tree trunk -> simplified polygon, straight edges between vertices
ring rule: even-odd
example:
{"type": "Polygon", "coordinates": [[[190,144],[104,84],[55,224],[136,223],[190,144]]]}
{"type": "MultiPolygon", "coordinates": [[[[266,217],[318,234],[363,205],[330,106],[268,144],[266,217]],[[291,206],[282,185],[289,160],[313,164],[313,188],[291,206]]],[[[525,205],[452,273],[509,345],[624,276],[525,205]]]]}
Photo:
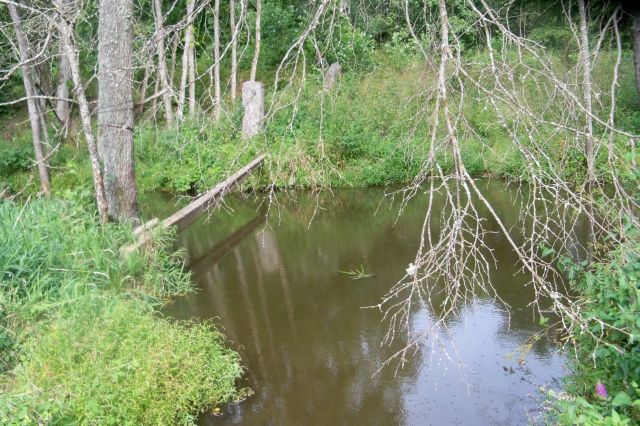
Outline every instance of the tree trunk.
{"type": "MultiPolygon", "coordinates": [[[[255,81],[256,79],[257,68],[260,50],[261,42],[261,31],[260,27],[261,15],[261,0],[256,0],[256,9],[255,32],[255,47],[251,70],[250,79],[251,81],[255,81]]],[[[244,86],[243,91],[244,93],[244,86]]]]}
{"type": "Polygon", "coordinates": [[[133,83],[132,18],[133,13],[132,0],[100,0],[99,9],[98,44],[98,148],[104,171],[104,185],[109,215],[113,220],[139,222],[134,171],[133,140],[133,83]]]}
{"type": "MultiPolygon", "coordinates": [[[[187,87],[188,75],[190,74],[191,58],[192,52],[191,47],[193,31],[193,25],[190,23],[186,29],[182,59],[181,80],[180,85],[178,102],[176,115],[178,121],[182,121],[184,114],[184,109],[187,87]]],[[[193,20],[194,0],[188,0],[187,7],[187,20],[193,20]]]]}
{"type": "Polygon", "coordinates": [[[176,64],[177,51],[179,42],[179,38],[177,35],[173,38],[171,54],[169,61],[170,65],[171,64],[169,72],[169,76],[168,80],[171,87],[173,87],[174,83],[176,64]]]}
{"type": "Polygon", "coordinates": [[[89,106],[81,80],[79,62],[73,41],[71,23],[64,14],[64,9],[60,8],[61,4],[56,1],[55,5],[62,18],[57,21],[60,34],[62,48],[69,64],[71,76],[73,83],[82,123],[84,135],[87,143],[92,172],[97,206],[101,222],[104,223],[108,220],[108,208],[104,191],[103,177],[100,165],[98,150],[91,125],[90,112],[89,106]]]}
{"type": "Polygon", "coordinates": [[[174,120],[171,95],[171,90],[169,82],[165,54],[165,47],[163,17],[161,7],[161,0],[153,0],[155,20],[157,56],[158,56],[158,66],[160,83],[161,87],[164,91],[163,96],[163,100],[165,119],[168,125],[172,125],[174,120]]]}
{"type": "Polygon", "coordinates": [[[632,11],[633,23],[633,49],[635,68],[637,89],[638,91],[638,95],[640,95],[640,7],[636,6],[632,11]]]}
{"type": "Polygon", "coordinates": [[[216,121],[220,119],[221,109],[221,95],[220,72],[220,35],[219,22],[220,2],[219,0],[215,0],[214,5],[214,104],[214,118],[216,121]]]}
{"type": "Polygon", "coordinates": [[[136,110],[136,115],[139,117],[144,113],[145,107],[146,94],[148,90],[148,86],[150,74],[151,64],[148,60],[145,65],[144,73],[139,92],[138,100],[138,104],[136,110]]]}
{"type": "Polygon", "coordinates": [[[50,186],[49,175],[44,156],[42,147],[41,134],[41,120],[38,104],[35,98],[36,92],[33,81],[30,67],[28,63],[30,57],[28,40],[22,29],[20,17],[16,8],[15,4],[9,3],[7,5],[13,24],[18,44],[19,53],[24,86],[27,99],[27,104],[32,133],[32,139],[40,180],[41,188],[42,192],[48,195],[50,192],[50,186]]]}
{"type": "Polygon", "coordinates": [[[196,60],[194,43],[192,43],[190,56],[189,79],[189,115],[193,117],[196,112],[196,85],[195,87],[196,79],[196,60]]]}
{"type": "Polygon", "coordinates": [[[262,82],[250,81],[243,82],[242,93],[242,101],[244,110],[242,126],[242,134],[244,138],[250,138],[258,134],[262,131],[262,126],[264,115],[264,88],[262,82]]]}
{"type": "Polygon", "coordinates": [[[235,0],[229,0],[230,21],[231,37],[231,67],[230,84],[231,98],[232,102],[235,102],[237,95],[237,36],[238,32],[236,28],[235,7],[235,0]]]}
{"type": "MultiPolygon", "coordinates": [[[[70,117],[70,103],[67,99],[69,98],[69,82],[71,78],[71,72],[68,58],[64,51],[64,47],[60,46],[59,70],[55,92],[56,99],[55,104],[55,113],[57,118],[60,122],[64,129],[68,129],[70,117]]],[[[73,10],[73,0],[62,0],[57,3],[62,9],[60,13],[68,16],[70,10],[73,10]]]]}
{"type": "Polygon", "coordinates": [[[583,94],[586,112],[585,117],[586,123],[586,129],[585,154],[587,165],[587,179],[588,183],[592,183],[596,181],[595,170],[595,165],[593,141],[592,97],[591,63],[588,38],[588,30],[586,6],[585,4],[586,0],[578,0],[580,24],[580,59],[583,76],[583,94]]]}
{"type": "Polygon", "coordinates": [[[56,115],[58,119],[64,127],[67,127],[70,116],[70,105],[68,100],[69,96],[69,91],[68,82],[70,79],[70,68],[67,56],[63,54],[60,59],[58,82],[56,89],[56,111],[56,115]]]}
{"type": "MultiPolygon", "coordinates": [[[[159,92],[160,88],[160,78],[157,74],[156,79],[154,85],[154,89],[153,93],[155,94],[159,92]]],[[[157,111],[158,97],[154,97],[153,101],[152,102],[152,110],[155,118],[156,113],[157,111]]]]}

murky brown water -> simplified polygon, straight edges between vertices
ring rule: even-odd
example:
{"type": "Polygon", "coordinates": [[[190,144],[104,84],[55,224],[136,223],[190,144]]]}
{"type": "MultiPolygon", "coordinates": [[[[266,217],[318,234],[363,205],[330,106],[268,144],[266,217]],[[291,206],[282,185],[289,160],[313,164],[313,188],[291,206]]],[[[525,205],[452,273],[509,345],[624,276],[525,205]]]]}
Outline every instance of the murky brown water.
{"type": "MultiPolygon", "coordinates": [[[[415,199],[398,219],[396,207],[383,200],[383,189],[340,190],[319,195],[298,192],[294,197],[280,196],[279,206],[266,225],[257,200],[229,197],[225,209],[197,222],[179,235],[179,244],[187,249],[199,293],[177,300],[166,312],[178,318],[216,318],[233,345],[238,348],[248,372],[244,386],[250,386],[256,394],[242,404],[225,407],[223,416],[202,418],[202,424],[293,425],[430,425],[521,425],[540,417],[539,385],[558,385],[557,379],[563,375],[563,359],[546,336],[534,343],[524,365],[519,365],[518,356],[510,357],[540,329],[528,305],[534,296],[515,269],[516,258],[498,233],[489,241],[499,262],[493,274],[493,284],[512,309],[510,321],[503,307],[481,294],[449,325],[456,346],[450,359],[440,350],[424,347],[401,371],[390,367],[375,375],[381,363],[397,349],[380,346],[386,330],[378,311],[363,308],[377,303],[386,290],[404,274],[404,270],[414,258],[426,202],[415,199]],[[356,281],[338,271],[355,269],[360,266],[375,277],[356,281]]],[[[492,201],[509,224],[514,222],[516,213],[510,192],[502,182],[486,183],[492,201]]],[[[161,215],[175,209],[175,203],[155,200],[148,208],[161,215]]],[[[412,319],[416,325],[426,324],[432,314],[425,308],[415,312],[412,319]]]]}

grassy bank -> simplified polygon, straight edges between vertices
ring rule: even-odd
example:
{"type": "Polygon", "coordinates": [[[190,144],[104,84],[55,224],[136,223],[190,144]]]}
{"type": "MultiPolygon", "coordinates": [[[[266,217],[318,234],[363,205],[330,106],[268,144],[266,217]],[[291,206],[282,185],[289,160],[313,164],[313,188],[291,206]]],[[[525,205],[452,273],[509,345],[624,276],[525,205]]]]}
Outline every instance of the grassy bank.
{"type": "MultiPolygon", "coordinates": [[[[226,103],[227,114],[217,123],[204,114],[172,130],[160,128],[144,116],[138,120],[135,139],[136,177],[140,190],[177,192],[200,191],[210,188],[260,152],[272,154],[260,176],[251,178],[245,185],[254,188],[274,184],[279,187],[349,187],[405,183],[411,181],[421,169],[427,157],[432,129],[430,111],[435,100],[428,88],[433,86],[434,74],[410,49],[388,46],[375,56],[375,64],[366,70],[347,72],[332,92],[323,94],[320,77],[310,74],[300,95],[284,91],[276,93],[285,102],[297,98],[297,108],[284,108],[270,116],[264,134],[248,142],[241,139],[239,130],[242,116],[241,105],[226,103]]],[[[464,112],[460,142],[465,166],[473,176],[489,175],[526,180],[525,158],[513,142],[512,136],[500,125],[497,113],[482,94],[469,84],[463,99],[451,98],[452,109],[464,112]]],[[[541,125],[536,130],[537,143],[554,158],[548,159],[566,179],[582,180],[585,168],[583,151],[574,134],[541,125]]],[[[0,143],[0,176],[13,192],[38,190],[36,174],[30,159],[29,133],[26,129],[10,143],[0,143]]],[[[52,160],[52,188],[60,194],[70,188],[90,187],[91,175],[83,141],[63,143],[52,160]]],[[[618,127],[631,132],[640,132],[640,121],[636,112],[639,102],[636,93],[631,60],[627,51],[620,74],[618,101],[618,127]]],[[[523,96],[530,108],[551,119],[563,113],[561,105],[549,104],[538,81],[522,87],[523,96]]],[[[612,59],[604,54],[594,70],[594,80],[601,91],[606,92],[612,59]]],[[[469,58],[469,70],[479,75],[488,62],[487,53],[480,51],[469,58]]],[[[605,149],[600,149],[596,164],[601,180],[610,179],[605,149]]],[[[437,160],[445,172],[451,169],[453,163],[444,150],[437,160]]],[[[614,141],[621,153],[628,151],[628,141],[621,137],[614,141]]],[[[559,70],[574,66],[558,55],[555,59],[559,70]]],[[[517,137],[526,145],[529,136],[524,128],[517,137]]],[[[598,113],[608,110],[607,101],[597,104],[598,113]]],[[[270,91],[267,102],[276,94],[270,91]]]]}
{"type": "Polygon", "coordinates": [[[125,261],[118,255],[118,247],[131,239],[131,230],[124,226],[98,224],[92,206],[75,198],[71,200],[35,200],[21,204],[6,202],[0,204],[0,358],[0,424],[190,424],[199,412],[240,397],[235,382],[242,375],[238,354],[226,348],[224,337],[210,324],[195,324],[168,321],[154,311],[169,297],[191,291],[189,276],[183,269],[181,258],[166,251],[168,236],[159,236],[150,251],[135,254],[125,261]]]}

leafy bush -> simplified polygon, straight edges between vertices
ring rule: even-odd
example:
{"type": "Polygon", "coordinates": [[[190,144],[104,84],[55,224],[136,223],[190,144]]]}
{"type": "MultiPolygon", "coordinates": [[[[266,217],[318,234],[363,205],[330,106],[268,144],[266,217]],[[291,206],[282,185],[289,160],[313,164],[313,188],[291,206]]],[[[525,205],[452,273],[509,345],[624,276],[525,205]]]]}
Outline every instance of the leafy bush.
{"type": "Polygon", "coordinates": [[[572,335],[577,344],[578,356],[574,364],[574,373],[568,378],[568,390],[578,398],[561,400],[559,420],[562,424],[578,424],[611,425],[636,424],[640,421],[640,336],[640,259],[637,247],[618,248],[607,261],[590,265],[586,270],[586,264],[577,265],[567,259],[563,263],[566,274],[583,302],[582,313],[589,325],[589,333],[576,327],[572,335]],[[596,386],[600,383],[606,391],[596,395],[596,386]]]}
{"type": "Polygon", "coordinates": [[[23,145],[21,144],[16,146],[5,146],[0,149],[0,176],[7,176],[14,173],[26,170],[33,164],[33,148],[28,145],[23,145]]]}
{"type": "MultiPolygon", "coordinates": [[[[321,28],[319,37],[323,43],[322,50],[325,54],[325,60],[329,63],[337,62],[341,64],[344,69],[357,70],[364,70],[371,69],[373,62],[374,44],[372,39],[365,33],[352,26],[350,22],[344,17],[339,17],[338,24],[329,30],[322,31],[321,28]]],[[[312,46],[307,46],[310,51],[312,46]]]]}

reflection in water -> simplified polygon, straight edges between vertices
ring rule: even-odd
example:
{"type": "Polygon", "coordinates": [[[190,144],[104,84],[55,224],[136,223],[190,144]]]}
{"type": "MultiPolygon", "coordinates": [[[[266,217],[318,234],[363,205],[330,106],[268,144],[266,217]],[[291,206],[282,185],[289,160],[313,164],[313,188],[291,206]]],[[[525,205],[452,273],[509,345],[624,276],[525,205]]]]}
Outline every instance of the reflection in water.
{"type": "MultiPolygon", "coordinates": [[[[385,200],[381,189],[340,190],[322,197],[323,209],[309,226],[317,201],[315,195],[298,194],[295,202],[282,201],[280,221],[267,225],[257,212],[258,201],[230,197],[228,203],[233,215],[221,211],[181,232],[178,243],[188,250],[195,279],[201,289],[197,294],[176,300],[167,313],[178,318],[217,318],[231,342],[238,348],[247,369],[247,380],[240,384],[251,388],[257,393],[243,404],[226,407],[224,417],[202,419],[203,424],[350,424],[469,425],[524,424],[537,415],[536,388],[561,376],[563,361],[546,337],[534,343],[525,366],[508,357],[540,330],[528,306],[534,291],[524,285],[527,278],[516,272],[516,259],[506,242],[497,234],[489,241],[500,267],[492,272],[492,281],[504,301],[512,307],[511,315],[486,295],[479,295],[443,330],[441,351],[424,346],[403,369],[388,368],[375,375],[382,362],[400,347],[380,347],[386,331],[379,312],[361,307],[376,304],[387,288],[402,276],[407,264],[414,258],[425,204],[423,199],[413,200],[399,219],[395,207],[385,200]],[[361,266],[375,277],[356,281],[338,272],[361,266]]],[[[500,182],[490,186],[490,192],[508,224],[518,221],[512,196],[500,182]]],[[[412,319],[417,326],[429,324],[431,312],[417,309],[412,319]]]]}

